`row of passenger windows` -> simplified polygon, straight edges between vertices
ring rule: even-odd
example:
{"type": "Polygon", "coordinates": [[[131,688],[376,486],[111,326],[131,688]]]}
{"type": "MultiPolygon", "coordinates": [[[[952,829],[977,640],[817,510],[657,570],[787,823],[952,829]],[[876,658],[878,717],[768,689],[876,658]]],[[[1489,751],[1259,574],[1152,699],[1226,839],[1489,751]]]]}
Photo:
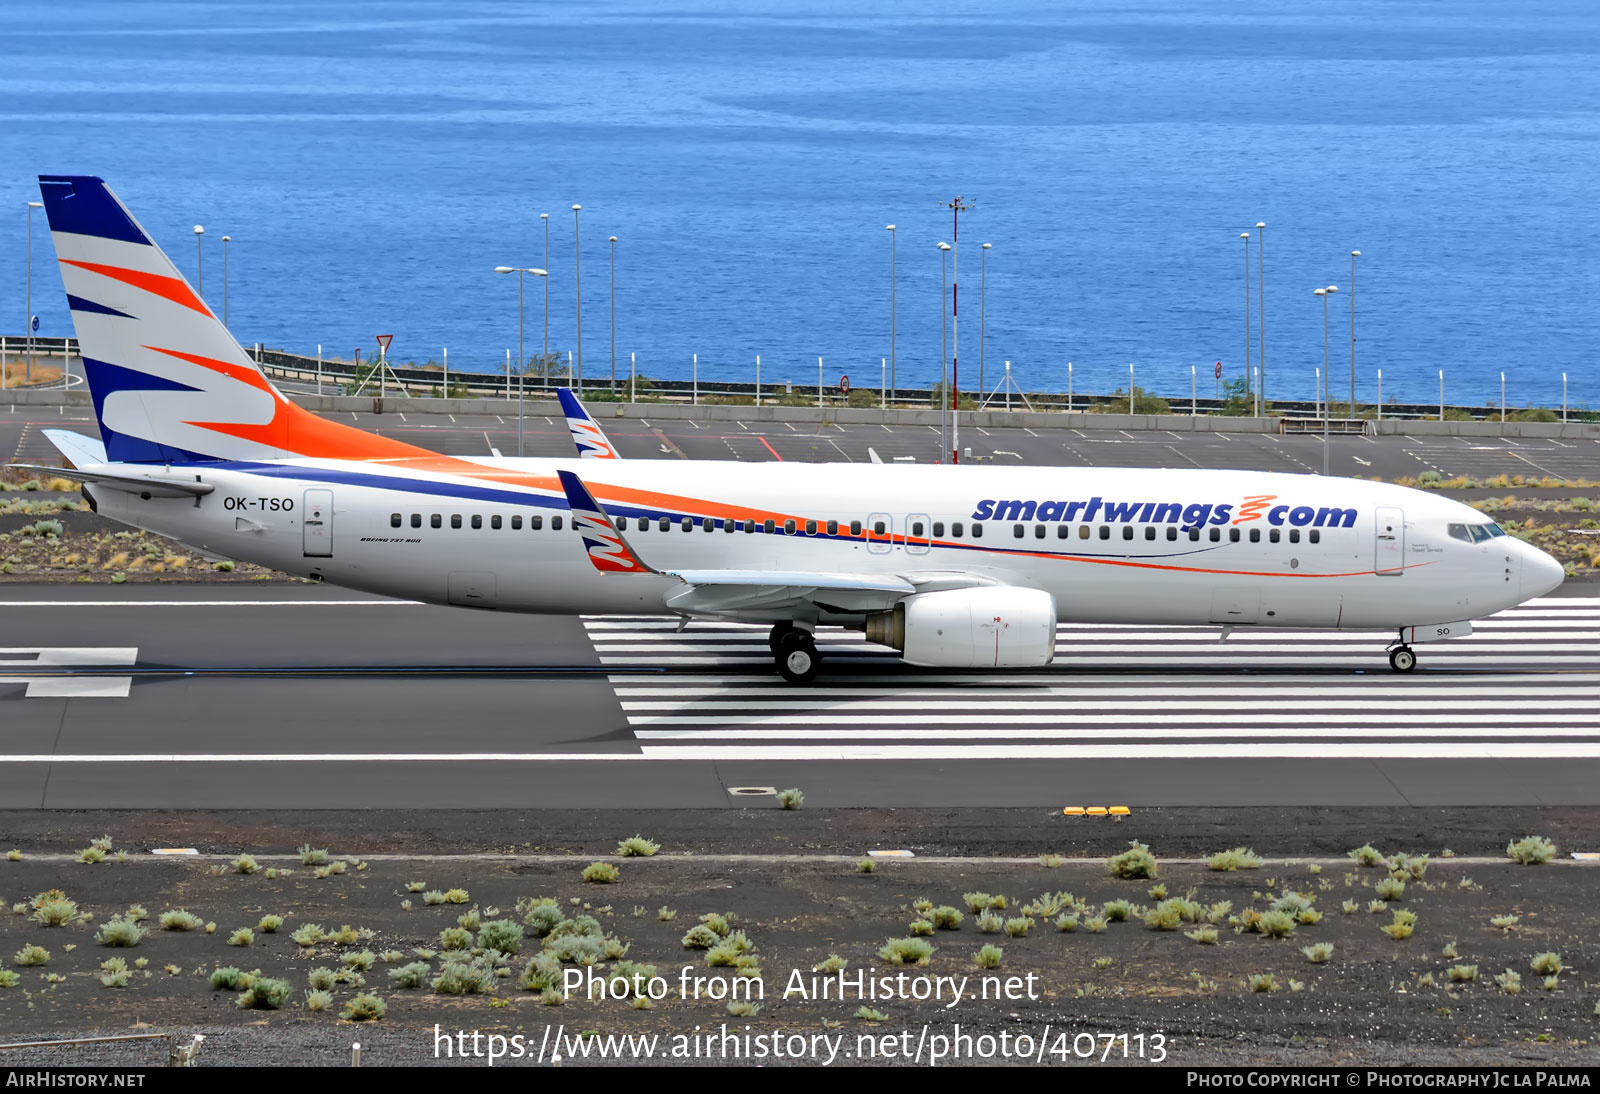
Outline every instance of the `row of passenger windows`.
{"type": "MultiPolygon", "coordinates": [[[[1105,540],[1113,539],[1113,528],[1109,525],[1078,525],[1078,537],[1081,541],[1095,537],[1091,527],[1098,527],[1098,539],[1105,540]]],[[[1211,542],[1222,542],[1224,529],[1210,526],[1205,537],[1211,542]]],[[[1136,538],[1136,528],[1131,525],[1122,525],[1120,538],[1131,541],[1136,538]]],[[[1227,529],[1227,541],[1237,543],[1244,537],[1240,528],[1232,527],[1227,529]]],[[[1267,530],[1267,542],[1280,543],[1283,530],[1275,527],[1267,530]]],[[[1062,524],[1056,526],[1056,539],[1068,539],[1071,535],[1071,526],[1062,524]]],[[[1255,544],[1262,541],[1262,528],[1256,527],[1248,530],[1248,541],[1255,544]]],[[[1148,525],[1144,527],[1144,539],[1151,542],[1158,539],[1157,527],[1148,525]]],[[[1047,538],[1047,525],[1037,524],[1033,526],[1034,539],[1047,538]]],[[[1177,541],[1180,537],[1180,529],[1168,525],[1165,537],[1167,541],[1177,541]]],[[[1027,531],[1026,524],[1013,524],[1013,538],[1025,538],[1027,531]]],[[[1186,535],[1189,540],[1195,542],[1202,541],[1202,528],[1191,528],[1186,535]]],[[[1301,542],[1301,529],[1289,528],[1287,542],[1296,543],[1301,542]]],[[[1308,532],[1308,542],[1320,543],[1320,530],[1311,528],[1308,532]]]]}
{"type": "MultiPolygon", "coordinates": [[[[636,517],[632,529],[643,533],[654,525],[660,531],[678,530],[713,532],[720,522],[725,532],[799,534],[801,521],[789,520],[780,526],[774,521],[696,519],[687,517],[677,519],[636,517]]],[[[804,535],[840,535],[839,521],[803,521],[804,535]]],[[[954,522],[949,525],[950,538],[961,539],[967,531],[973,539],[983,538],[983,524],[954,522]]],[[[1114,538],[1111,525],[1077,525],[1079,540],[1094,539],[1093,527],[1098,527],[1098,538],[1105,541],[1114,538]]],[[[911,539],[926,539],[928,525],[921,521],[911,521],[907,533],[911,539]]],[[[945,522],[931,522],[931,537],[942,540],[946,534],[945,522]]],[[[527,517],[527,528],[540,531],[545,523],[542,514],[527,517]]],[[[1071,524],[1056,524],[1056,539],[1071,539],[1071,524]]],[[[465,518],[473,529],[483,529],[486,520],[481,513],[465,518]]],[[[505,527],[502,514],[488,516],[488,528],[495,530],[505,527]]],[[[887,522],[875,521],[871,533],[879,538],[888,534],[887,522]]],[[[1047,539],[1048,524],[1035,524],[1032,531],[1035,539],[1047,539]]],[[[1221,542],[1223,529],[1211,526],[1206,533],[1210,542],[1221,542]]],[[[847,533],[852,537],[862,536],[863,522],[851,521],[847,533]]],[[[430,528],[443,528],[444,516],[436,513],[427,517],[430,528]]],[[[1236,543],[1242,540],[1241,528],[1227,528],[1227,541],[1236,543]]],[[[509,519],[510,530],[523,529],[524,516],[514,514],[509,519]]],[[[1156,526],[1144,526],[1144,539],[1151,542],[1159,539],[1156,526]]],[[[1135,526],[1122,525],[1121,538],[1128,541],[1136,538],[1135,526]]],[[[449,526],[456,530],[464,527],[462,514],[449,515],[449,526]]],[[[401,528],[406,522],[401,513],[391,513],[390,527],[401,528]]],[[[413,513],[409,518],[410,528],[423,528],[423,514],[413,513]]],[[[1267,529],[1267,542],[1280,543],[1282,529],[1267,529]]],[[[1248,529],[1248,542],[1262,542],[1262,528],[1248,529]]],[[[1020,523],[1012,525],[1014,538],[1026,538],[1027,526],[1020,523]]],[[[563,528],[563,517],[553,514],[548,520],[551,530],[563,528]]],[[[1301,529],[1289,528],[1287,542],[1300,543],[1301,529]]],[[[1167,526],[1165,540],[1178,541],[1179,528],[1167,526]]],[[[1186,538],[1195,542],[1202,540],[1202,529],[1192,528],[1186,538]]],[[[1320,529],[1308,530],[1309,543],[1320,543],[1320,529]]],[[[628,518],[617,518],[623,531],[629,530],[628,518]]],[[[1451,535],[1465,526],[1451,525],[1451,535]]],[[[1473,526],[1473,532],[1484,533],[1483,526],[1473,526]]]]}

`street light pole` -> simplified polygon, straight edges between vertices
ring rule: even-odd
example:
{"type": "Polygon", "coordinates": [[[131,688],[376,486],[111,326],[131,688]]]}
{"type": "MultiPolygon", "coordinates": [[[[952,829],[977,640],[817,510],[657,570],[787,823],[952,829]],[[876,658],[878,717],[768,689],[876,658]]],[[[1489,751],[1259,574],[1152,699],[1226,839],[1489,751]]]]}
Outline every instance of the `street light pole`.
{"type": "Polygon", "coordinates": [[[992,248],[992,244],[985,242],[981,248],[980,311],[980,376],[979,393],[981,398],[986,392],[984,366],[986,330],[986,261],[987,251],[992,248]]]}
{"type": "MultiPolygon", "coordinates": [[[[541,362],[542,386],[547,390],[549,386],[550,378],[549,374],[550,366],[548,337],[549,331],[549,301],[548,290],[549,280],[547,276],[544,280],[544,325],[543,350],[541,362]]],[[[544,269],[549,270],[549,213],[541,213],[540,218],[544,223],[544,269]]]]}
{"type": "Polygon", "coordinates": [[[1259,365],[1257,373],[1256,416],[1262,416],[1265,399],[1264,387],[1264,230],[1266,226],[1264,222],[1256,222],[1257,234],[1258,274],[1257,282],[1258,290],[1258,329],[1257,346],[1259,365]]]}
{"type": "Polygon", "coordinates": [[[493,271],[498,274],[517,273],[518,279],[518,457],[525,456],[525,416],[524,403],[526,360],[524,352],[524,274],[530,274],[548,279],[547,270],[537,268],[517,268],[498,265],[493,271]]]}
{"type": "Polygon", "coordinates": [[[581,251],[579,243],[579,214],[582,207],[578,204],[573,204],[575,235],[574,241],[575,249],[575,302],[576,324],[576,364],[575,375],[576,389],[581,398],[582,384],[582,345],[581,322],[581,251]]]}
{"type": "Polygon", "coordinates": [[[949,395],[949,363],[948,320],[943,308],[943,300],[948,290],[948,268],[947,255],[951,248],[949,244],[941,241],[938,245],[941,255],[941,304],[940,308],[941,320],[941,365],[942,373],[940,393],[940,421],[941,453],[939,462],[943,462],[944,453],[948,451],[948,435],[947,418],[944,412],[944,401],[949,395]]]}
{"type": "Polygon", "coordinates": [[[611,389],[615,393],[616,381],[616,351],[615,328],[615,254],[618,237],[614,235],[609,237],[611,255],[610,272],[610,314],[611,336],[611,389]]]}
{"type": "Polygon", "coordinates": [[[951,363],[950,386],[948,393],[951,428],[950,441],[951,463],[959,463],[959,430],[958,407],[959,369],[958,360],[959,322],[958,306],[959,257],[959,212],[971,210],[963,197],[959,196],[945,204],[952,209],[953,227],[951,273],[952,324],[951,333],[951,363]]]}
{"type": "MultiPolygon", "coordinates": [[[[33,315],[31,308],[31,225],[33,209],[43,207],[43,202],[27,201],[27,281],[25,304],[26,311],[25,331],[28,341],[27,362],[25,368],[25,383],[31,382],[31,372],[34,360],[34,344],[33,315]]],[[[0,373],[4,372],[4,364],[0,361],[0,373]]],[[[66,370],[64,363],[64,375],[66,370]]]]}
{"type": "Polygon", "coordinates": [[[1329,405],[1328,368],[1328,344],[1327,305],[1328,297],[1338,291],[1337,286],[1331,286],[1313,291],[1322,298],[1324,306],[1324,363],[1321,374],[1324,429],[1323,433],[1324,445],[1323,476],[1329,476],[1329,418],[1331,414],[1329,405]]]}
{"type": "Polygon", "coordinates": [[[1356,259],[1362,255],[1359,250],[1352,250],[1351,255],[1350,309],[1350,394],[1351,416],[1355,417],[1355,374],[1356,342],[1355,323],[1356,319],[1355,302],[1355,277],[1356,259]]]}
{"type": "Polygon", "coordinates": [[[895,377],[896,307],[896,251],[897,247],[896,232],[896,225],[890,224],[885,227],[891,237],[891,307],[890,311],[891,327],[891,342],[889,360],[889,378],[890,398],[894,397],[896,384],[895,377]]]}
{"type": "Polygon", "coordinates": [[[1249,365],[1251,357],[1251,333],[1249,320],[1250,314],[1249,289],[1250,285],[1249,270],[1249,247],[1250,233],[1244,232],[1239,235],[1245,245],[1245,278],[1244,283],[1246,350],[1245,359],[1247,384],[1249,375],[1249,365]]]}
{"type": "Polygon", "coordinates": [[[196,224],[193,229],[193,233],[196,239],[197,247],[197,282],[196,291],[203,299],[203,252],[202,243],[204,232],[203,226],[196,224]]]}

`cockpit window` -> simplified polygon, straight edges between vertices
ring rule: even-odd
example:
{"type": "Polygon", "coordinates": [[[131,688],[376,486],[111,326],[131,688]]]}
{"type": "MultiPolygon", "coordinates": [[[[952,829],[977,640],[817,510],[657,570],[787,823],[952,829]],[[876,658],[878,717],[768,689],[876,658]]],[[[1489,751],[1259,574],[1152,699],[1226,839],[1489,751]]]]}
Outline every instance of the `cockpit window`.
{"type": "Polygon", "coordinates": [[[1497,523],[1477,524],[1452,523],[1447,526],[1447,530],[1450,537],[1464,542],[1475,543],[1481,543],[1495,537],[1507,535],[1497,523]]]}

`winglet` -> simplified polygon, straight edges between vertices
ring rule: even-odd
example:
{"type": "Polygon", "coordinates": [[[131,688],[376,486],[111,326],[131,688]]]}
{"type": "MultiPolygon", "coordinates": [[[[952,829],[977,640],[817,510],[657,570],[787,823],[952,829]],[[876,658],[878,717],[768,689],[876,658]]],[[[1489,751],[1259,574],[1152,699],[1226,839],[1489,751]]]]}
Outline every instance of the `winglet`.
{"type": "Polygon", "coordinates": [[[592,564],[602,573],[657,573],[640,559],[578,476],[570,471],[557,470],[569,504],[573,526],[582,536],[592,564]]]}
{"type": "Polygon", "coordinates": [[[621,458],[615,448],[583,406],[577,395],[568,388],[560,388],[557,392],[571,435],[581,458],[612,459],[621,458]]]}

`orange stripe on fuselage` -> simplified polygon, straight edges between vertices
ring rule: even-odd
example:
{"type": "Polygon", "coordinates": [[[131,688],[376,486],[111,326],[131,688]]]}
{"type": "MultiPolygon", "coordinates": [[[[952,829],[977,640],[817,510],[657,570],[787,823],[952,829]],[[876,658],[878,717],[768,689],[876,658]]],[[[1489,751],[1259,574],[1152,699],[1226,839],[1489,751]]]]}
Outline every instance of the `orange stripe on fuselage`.
{"type": "Polygon", "coordinates": [[[124,283],[167,299],[205,315],[211,314],[205,305],[181,279],[118,267],[61,258],[59,261],[124,283]]]}

